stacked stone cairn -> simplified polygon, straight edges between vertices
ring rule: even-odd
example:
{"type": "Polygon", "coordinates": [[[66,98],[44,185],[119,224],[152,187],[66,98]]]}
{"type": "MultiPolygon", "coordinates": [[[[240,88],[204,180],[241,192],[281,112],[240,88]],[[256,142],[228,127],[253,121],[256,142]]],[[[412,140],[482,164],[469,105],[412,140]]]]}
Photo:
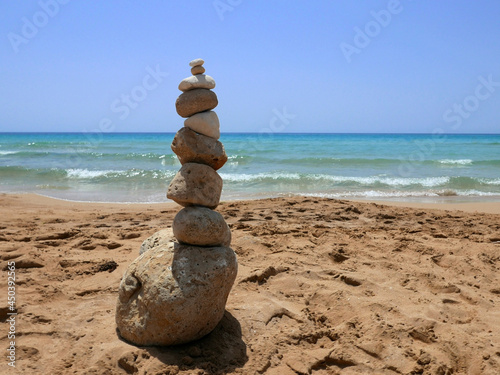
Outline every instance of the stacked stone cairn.
{"type": "Polygon", "coordinates": [[[184,127],[176,133],[171,146],[182,166],[169,185],[167,197],[184,207],[175,215],[171,232],[168,228],[157,232],[142,244],[139,257],[129,266],[121,281],[116,312],[116,321],[121,337],[137,345],[174,345],[186,343],[200,338],[211,332],[223,317],[228,296],[237,274],[237,262],[235,252],[230,248],[231,232],[222,215],[214,210],[219,204],[222,187],[222,179],[216,171],[224,165],[227,160],[224,148],[219,140],[220,134],[218,115],[212,110],[218,105],[217,95],[211,90],[216,86],[213,78],[204,74],[203,59],[197,59],[190,62],[192,76],[181,81],[179,88],[183,93],[176,100],[176,110],[181,117],[185,118],[184,127]]]}

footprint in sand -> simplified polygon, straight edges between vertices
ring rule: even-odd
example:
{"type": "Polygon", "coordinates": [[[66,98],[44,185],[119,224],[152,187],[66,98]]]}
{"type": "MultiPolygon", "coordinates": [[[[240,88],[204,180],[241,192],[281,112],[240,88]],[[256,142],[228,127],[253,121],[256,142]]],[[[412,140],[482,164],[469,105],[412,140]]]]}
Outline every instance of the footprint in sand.
{"type": "Polygon", "coordinates": [[[0,260],[6,261],[14,259],[16,259],[22,256],[24,254],[18,253],[7,253],[5,254],[0,254],[0,260]]]}
{"type": "Polygon", "coordinates": [[[358,286],[362,285],[362,281],[358,279],[351,276],[341,275],[340,278],[341,281],[348,285],[357,287],[358,286]]]}
{"type": "Polygon", "coordinates": [[[33,347],[30,347],[21,345],[17,347],[17,355],[18,355],[17,359],[20,360],[28,360],[32,362],[34,361],[38,361],[40,358],[39,350],[33,347]]]}
{"type": "Polygon", "coordinates": [[[253,282],[255,282],[261,285],[267,282],[268,279],[273,276],[276,276],[277,274],[285,272],[289,270],[289,268],[280,266],[276,267],[270,266],[263,270],[254,272],[253,274],[241,280],[240,283],[253,282]]]}
{"type": "Polygon", "coordinates": [[[72,231],[67,231],[56,233],[52,233],[35,237],[35,241],[59,240],[63,240],[71,238],[80,234],[80,231],[74,230],[72,231]]]}
{"type": "Polygon", "coordinates": [[[126,240],[127,239],[132,239],[141,237],[141,233],[134,232],[128,233],[124,232],[126,233],[122,233],[118,236],[120,236],[120,239],[126,240]]]}
{"type": "Polygon", "coordinates": [[[111,250],[114,249],[118,248],[122,246],[123,245],[117,242],[111,241],[104,244],[101,244],[111,250]]]}
{"type": "MultiPolygon", "coordinates": [[[[37,268],[41,268],[45,265],[36,260],[29,258],[23,258],[25,259],[20,259],[16,260],[16,269],[24,269],[37,268]]],[[[6,264],[3,269],[5,271],[9,268],[6,264]]]]}
{"type": "Polygon", "coordinates": [[[93,244],[91,240],[89,239],[85,239],[76,244],[75,247],[76,247],[83,250],[93,250],[98,246],[94,244],[93,244]]]}
{"type": "Polygon", "coordinates": [[[106,239],[109,237],[106,234],[98,232],[97,232],[95,233],[94,233],[90,235],[92,238],[99,239],[106,239]]]}

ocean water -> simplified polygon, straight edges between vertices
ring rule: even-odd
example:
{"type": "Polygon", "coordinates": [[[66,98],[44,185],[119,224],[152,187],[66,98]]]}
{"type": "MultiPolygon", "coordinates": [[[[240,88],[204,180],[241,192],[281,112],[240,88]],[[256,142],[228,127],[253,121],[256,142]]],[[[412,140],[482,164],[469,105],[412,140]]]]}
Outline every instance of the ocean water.
{"type": "MultiPolygon", "coordinates": [[[[304,195],[339,198],[362,198],[392,200],[450,201],[475,200],[500,201],[500,135],[360,134],[261,134],[227,133],[220,136],[230,160],[218,171],[224,180],[223,199],[246,199],[300,194],[304,195]]],[[[181,165],[170,148],[174,133],[0,133],[0,192],[17,193],[34,193],[68,200],[106,202],[167,202],[166,189],[181,165]]]]}

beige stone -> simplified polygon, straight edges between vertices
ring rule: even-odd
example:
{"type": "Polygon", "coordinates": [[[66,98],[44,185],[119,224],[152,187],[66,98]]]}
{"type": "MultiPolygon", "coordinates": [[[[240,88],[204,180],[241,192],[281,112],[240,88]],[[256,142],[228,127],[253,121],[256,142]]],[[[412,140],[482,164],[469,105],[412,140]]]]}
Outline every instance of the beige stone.
{"type": "Polygon", "coordinates": [[[203,164],[193,163],[185,163],[174,177],[169,186],[167,193],[167,198],[171,199],[183,206],[187,206],[198,205],[210,208],[216,208],[219,203],[223,183],[221,178],[215,170],[209,166],[203,164]]]}
{"type": "Polygon", "coordinates": [[[229,246],[231,241],[231,233],[229,228],[223,217],[220,213],[204,207],[190,206],[192,207],[186,207],[179,211],[175,217],[172,225],[173,233],[179,242],[186,244],[200,246],[229,246]]]}
{"type": "Polygon", "coordinates": [[[150,249],[160,245],[164,245],[170,243],[175,240],[174,234],[173,233],[172,228],[166,228],[168,229],[163,229],[155,233],[142,242],[140,249],[139,256],[150,249]]]}
{"type": "Polygon", "coordinates": [[[116,323],[121,336],[126,340],[140,346],[163,345],[175,345],[189,342],[201,338],[212,331],[223,317],[228,296],[237,274],[237,262],[235,252],[227,247],[198,247],[174,243],[170,245],[159,245],[147,251],[130,264],[123,277],[119,287],[119,297],[116,309],[116,323]]]}
{"type": "Polygon", "coordinates": [[[205,73],[205,68],[203,66],[199,65],[200,66],[196,66],[191,69],[191,74],[194,75],[201,74],[205,73]]]}
{"type": "Polygon", "coordinates": [[[215,139],[198,133],[186,127],[184,127],[177,132],[170,147],[178,157],[178,158],[182,165],[190,162],[208,165],[216,170],[222,167],[228,159],[223,146],[222,143],[215,139]]]}
{"type": "Polygon", "coordinates": [[[200,88],[207,89],[213,89],[216,85],[215,80],[210,76],[203,74],[196,74],[198,75],[193,75],[186,78],[181,81],[178,87],[180,91],[186,92],[187,91],[200,88]]]}
{"type": "Polygon", "coordinates": [[[216,94],[212,91],[208,89],[194,89],[183,93],[178,97],[175,104],[177,112],[180,116],[186,118],[191,116],[197,113],[213,109],[217,106],[218,102],[216,94]]]}
{"type": "Polygon", "coordinates": [[[189,66],[192,67],[199,66],[204,64],[204,60],[200,58],[196,58],[198,59],[195,59],[191,61],[190,60],[189,66]]]}
{"type": "Polygon", "coordinates": [[[204,112],[197,113],[187,118],[184,122],[184,126],[190,128],[196,132],[215,139],[220,139],[220,125],[218,117],[215,111],[206,111],[204,112]]]}

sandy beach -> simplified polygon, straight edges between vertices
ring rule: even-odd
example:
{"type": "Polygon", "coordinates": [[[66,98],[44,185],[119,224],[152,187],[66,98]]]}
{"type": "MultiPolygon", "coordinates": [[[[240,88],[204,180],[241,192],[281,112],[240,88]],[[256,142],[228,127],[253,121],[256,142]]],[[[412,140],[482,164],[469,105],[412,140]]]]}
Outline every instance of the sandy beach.
{"type": "Polygon", "coordinates": [[[7,295],[8,262],[15,261],[17,315],[15,321],[15,369],[9,367],[5,349],[0,362],[0,373],[41,374],[401,374],[500,374],[500,203],[434,205],[390,204],[299,197],[223,202],[217,209],[230,225],[233,235],[232,247],[238,255],[239,273],[229,298],[224,318],[213,332],[197,342],[173,348],[148,347],[140,348],[122,341],[116,333],[115,312],[118,285],[127,266],[137,257],[142,241],[160,229],[170,227],[178,206],[171,204],[125,204],[79,203],[52,199],[30,194],[20,195],[0,194],[0,252],[2,272],[0,314],[1,344],[4,349],[10,346],[7,295]]]}

